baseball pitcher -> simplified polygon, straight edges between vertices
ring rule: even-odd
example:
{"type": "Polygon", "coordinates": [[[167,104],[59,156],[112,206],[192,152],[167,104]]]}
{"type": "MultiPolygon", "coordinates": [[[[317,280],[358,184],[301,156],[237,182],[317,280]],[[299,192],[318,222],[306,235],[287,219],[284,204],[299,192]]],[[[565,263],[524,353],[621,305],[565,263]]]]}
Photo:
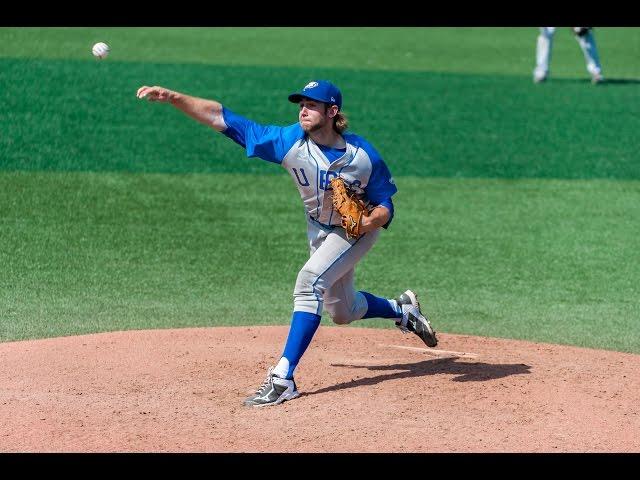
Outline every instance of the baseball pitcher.
{"type": "Polygon", "coordinates": [[[362,318],[392,318],[403,333],[414,332],[429,348],[437,345],[436,334],[421,308],[415,293],[409,289],[394,299],[386,299],[354,288],[354,267],[375,244],[382,228],[388,228],[394,216],[393,196],[398,190],[385,163],[373,146],[360,136],[347,132],[348,121],[342,110],[342,95],[339,89],[328,80],[310,81],[299,91],[288,96],[289,101],[298,105],[298,122],[284,127],[258,124],[234,112],[217,101],[198,98],[157,86],[138,88],[137,96],[151,101],[169,103],[194,119],[220,132],[246,150],[247,157],[256,157],[279,165],[288,171],[299,192],[305,208],[310,257],[298,273],[293,295],[293,312],[288,336],[279,363],[269,369],[266,380],[243,404],[257,407],[280,404],[299,395],[294,378],[294,371],[319,326],[322,312],[326,310],[336,324],[346,324],[362,318]]]}

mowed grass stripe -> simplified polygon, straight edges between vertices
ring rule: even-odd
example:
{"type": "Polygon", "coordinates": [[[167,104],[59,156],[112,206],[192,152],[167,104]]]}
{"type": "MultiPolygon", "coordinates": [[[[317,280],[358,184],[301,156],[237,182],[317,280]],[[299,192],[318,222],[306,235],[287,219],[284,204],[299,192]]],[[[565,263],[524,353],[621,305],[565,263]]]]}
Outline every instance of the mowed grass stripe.
{"type": "MultiPolygon", "coordinates": [[[[352,131],[369,138],[384,157],[395,175],[477,178],[601,178],[640,179],[636,150],[636,109],[637,85],[630,83],[594,87],[587,82],[555,82],[542,87],[522,78],[411,72],[352,72],[344,70],[322,70],[319,74],[340,84],[345,96],[345,111],[351,120],[352,131]]],[[[241,147],[167,105],[153,105],[134,97],[141,84],[160,84],[198,96],[218,99],[229,108],[261,123],[285,125],[297,122],[297,108],[285,98],[310,78],[309,70],[188,65],[159,65],[106,62],[0,60],[0,99],[5,107],[0,113],[0,170],[113,171],[182,173],[197,172],[282,173],[261,162],[246,159],[241,147]]]]}
{"type": "MultiPolygon", "coordinates": [[[[289,324],[294,280],[308,255],[303,212],[294,185],[288,177],[241,174],[167,174],[5,172],[0,174],[0,265],[0,337],[2,341],[124,329],[167,328],[189,326],[289,324]]],[[[519,338],[640,353],[640,335],[637,328],[640,267],[637,248],[640,187],[639,181],[478,180],[399,177],[395,222],[357,269],[357,287],[389,298],[409,287],[421,293],[438,331],[519,338]]],[[[374,320],[354,325],[393,327],[390,321],[374,320]]]]}
{"type": "MultiPolygon", "coordinates": [[[[230,66],[293,67],[310,71],[319,66],[354,71],[410,71],[530,76],[535,62],[535,45],[539,27],[452,27],[393,28],[360,26],[345,28],[274,27],[176,28],[0,28],[0,58],[69,59],[97,62],[91,54],[91,46],[98,41],[105,41],[112,47],[108,61],[117,61],[178,64],[197,64],[230,66]],[[318,44],[327,47],[318,50],[318,44]]],[[[609,78],[640,78],[640,65],[635,60],[640,52],[640,28],[596,27],[596,37],[605,71],[609,78]]],[[[569,27],[559,27],[554,38],[552,69],[554,78],[588,78],[581,51],[569,27]]]]}

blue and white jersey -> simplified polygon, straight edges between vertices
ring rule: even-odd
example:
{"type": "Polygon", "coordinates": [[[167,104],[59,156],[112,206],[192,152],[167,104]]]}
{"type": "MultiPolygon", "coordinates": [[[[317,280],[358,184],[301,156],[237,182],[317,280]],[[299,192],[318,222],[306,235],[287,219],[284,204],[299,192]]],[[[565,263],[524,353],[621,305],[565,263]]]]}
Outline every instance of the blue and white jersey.
{"type": "Polygon", "coordinates": [[[375,149],[363,138],[354,134],[342,134],[347,144],[343,154],[334,159],[328,158],[320,147],[307,135],[298,123],[285,127],[261,125],[234,113],[223,106],[223,116],[227,128],[223,133],[247,150],[247,157],[257,157],[283,166],[291,175],[297,187],[304,204],[307,214],[311,219],[326,225],[340,225],[341,221],[340,215],[333,208],[330,182],[332,178],[339,176],[356,191],[365,204],[372,207],[384,203],[394,214],[390,198],[397,192],[397,188],[385,163],[375,149]]]}

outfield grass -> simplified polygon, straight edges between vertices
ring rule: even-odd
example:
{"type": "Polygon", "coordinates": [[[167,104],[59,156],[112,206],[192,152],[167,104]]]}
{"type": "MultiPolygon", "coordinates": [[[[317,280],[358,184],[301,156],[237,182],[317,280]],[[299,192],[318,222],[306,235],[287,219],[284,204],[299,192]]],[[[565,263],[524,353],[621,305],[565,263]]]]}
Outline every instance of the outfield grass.
{"type": "MultiPolygon", "coordinates": [[[[372,140],[396,175],[502,178],[601,178],[640,179],[636,151],[638,83],[593,86],[582,80],[535,85],[527,78],[414,72],[354,72],[324,69],[322,74],[345,86],[345,111],[350,118],[353,130],[372,140]]],[[[114,61],[102,62],[43,60],[33,61],[0,59],[0,98],[6,108],[0,112],[0,127],[5,134],[0,139],[1,169],[38,170],[164,172],[171,173],[205,172],[282,173],[256,161],[247,161],[242,150],[233,143],[215,137],[215,132],[195,123],[176,110],[138,100],[135,96],[138,87],[146,83],[161,84],[202,97],[218,98],[229,108],[263,123],[290,124],[297,120],[297,107],[286,100],[287,95],[309,81],[307,70],[285,68],[134,64],[114,61]]]]}
{"type": "MultiPolygon", "coordinates": [[[[25,173],[0,174],[2,255],[0,334],[4,340],[118,329],[218,325],[283,324],[289,320],[296,272],[306,260],[305,224],[293,183],[288,177],[229,174],[25,173]],[[265,205],[272,210],[268,218],[255,205],[265,205]],[[258,183],[262,188],[245,188],[258,183]]],[[[627,217],[636,208],[640,195],[639,182],[581,181],[424,179],[405,176],[398,179],[397,219],[358,268],[358,287],[390,297],[409,287],[425,293],[434,324],[442,331],[559,342],[629,351],[640,351],[636,320],[640,312],[636,299],[640,265],[637,261],[637,219],[627,217]]],[[[391,327],[391,321],[368,320],[361,325],[391,327]]]]}
{"type": "MultiPolygon", "coordinates": [[[[523,76],[531,74],[533,68],[538,27],[474,28],[407,27],[289,28],[218,27],[206,28],[0,28],[0,57],[11,58],[81,60],[92,61],[91,46],[100,40],[110,44],[113,59],[134,63],[196,64],[252,67],[259,66],[294,67],[315,70],[324,66],[347,71],[412,71],[523,76]]],[[[640,78],[640,65],[635,60],[640,50],[640,28],[597,27],[596,36],[605,70],[617,78],[640,78]]],[[[559,27],[556,32],[552,61],[553,76],[572,78],[586,75],[582,53],[569,27],[559,27]]]]}
{"type": "MultiPolygon", "coordinates": [[[[530,83],[536,29],[165,29],[4,29],[0,29],[0,130],[0,266],[0,341],[125,329],[220,325],[285,324],[289,321],[295,276],[307,257],[302,207],[293,183],[278,166],[246,157],[234,143],[165,105],[152,105],[134,98],[141,84],[158,84],[223,101],[228,107],[263,123],[293,124],[297,111],[285,96],[317,75],[332,79],[342,87],[353,130],[370,139],[386,159],[399,185],[394,223],[358,268],[358,287],[390,297],[409,287],[424,293],[438,331],[525,339],[640,352],[638,289],[640,278],[637,243],[640,214],[640,167],[637,160],[637,114],[639,29],[597,29],[606,77],[616,81],[596,87],[589,84],[580,50],[568,31],[559,30],[553,56],[554,78],[544,86],[530,83]],[[338,38],[343,48],[329,57],[310,58],[312,44],[338,38]],[[99,40],[110,42],[114,52],[105,62],[92,59],[89,46],[99,40]]],[[[393,327],[389,321],[368,320],[355,325],[393,327]]]]}
{"type": "MultiPolygon", "coordinates": [[[[348,82],[344,71],[328,74],[343,79],[353,91],[345,107],[355,131],[377,140],[376,145],[397,175],[458,177],[640,178],[634,147],[637,127],[635,107],[638,85],[626,84],[599,87],[578,83],[537,86],[520,78],[418,73],[352,73],[348,82]],[[368,84],[367,90],[358,95],[357,84],[368,84]],[[384,87],[392,81],[397,85],[392,91],[384,87]],[[425,89],[418,96],[405,94],[425,89]]],[[[8,108],[0,113],[0,125],[6,134],[0,140],[3,169],[40,170],[122,170],[142,172],[274,172],[259,162],[243,160],[244,154],[235,144],[218,139],[205,127],[186,120],[180,112],[136,100],[135,91],[149,77],[156,77],[159,83],[207,97],[224,90],[224,102],[232,109],[266,123],[289,124],[296,121],[296,107],[286,101],[286,94],[305,82],[304,71],[288,69],[277,70],[191,66],[135,65],[114,62],[95,65],[87,62],[0,60],[0,81],[8,87],[0,94],[8,108]],[[255,77],[247,79],[252,70],[255,77]]]]}

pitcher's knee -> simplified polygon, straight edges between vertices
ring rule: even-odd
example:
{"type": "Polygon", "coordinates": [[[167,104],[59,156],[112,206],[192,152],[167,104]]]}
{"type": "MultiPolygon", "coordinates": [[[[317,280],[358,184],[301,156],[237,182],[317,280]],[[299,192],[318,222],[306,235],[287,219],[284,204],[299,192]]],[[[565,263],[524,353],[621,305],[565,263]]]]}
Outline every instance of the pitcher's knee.
{"type": "Polygon", "coordinates": [[[299,272],[293,294],[294,300],[294,306],[296,310],[314,313],[321,314],[323,305],[322,299],[323,297],[323,290],[317,283],[318,276],[310,271],[304,269],[299,272]]]}
{"type": "Polygon", "coordinates": [[[302,269],[298,274],[296,281],[294,292],[296,294],[318,295],[322,296],[324,292],[322,282],[316,273],[306,269],[302,269]]]}

